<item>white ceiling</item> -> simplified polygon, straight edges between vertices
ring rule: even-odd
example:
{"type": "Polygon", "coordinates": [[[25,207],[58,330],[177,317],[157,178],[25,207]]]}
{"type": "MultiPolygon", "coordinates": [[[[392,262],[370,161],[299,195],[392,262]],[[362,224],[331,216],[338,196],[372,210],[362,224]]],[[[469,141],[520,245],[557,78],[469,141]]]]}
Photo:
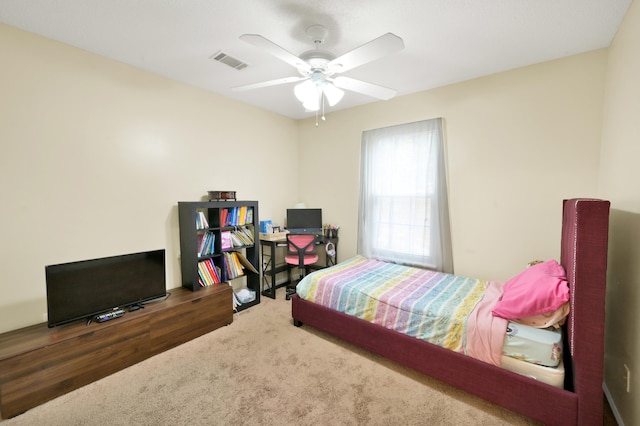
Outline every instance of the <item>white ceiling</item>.
{"type": "MultiPolygon", "coordinates": [[[[404,39],[404,50],[348,71],[343,75],[399,90],[399,96],[511,69],[609,46],[632,0],[317,0],[313,1],[275,0],[0,0],[0,22],[22,29],[277,113],[297,119],[311,116],[293,96],[293,84],[236,92],[233,87],[286,77],[300,76],[293,67],[239,39],[244,33],[259,34],[296,55],[314,47],[304,30],[311,25],[320,24],[328,28],[329,34],[322,47],[338,56],[390,31],[404,39]],[[208,58],[220,50],[248,64],[246,69],[239,71],[208,58]]],[[[329,110],[338,110],[377,101],[373,98],[347,91],[341,102],[329,110]]]]}

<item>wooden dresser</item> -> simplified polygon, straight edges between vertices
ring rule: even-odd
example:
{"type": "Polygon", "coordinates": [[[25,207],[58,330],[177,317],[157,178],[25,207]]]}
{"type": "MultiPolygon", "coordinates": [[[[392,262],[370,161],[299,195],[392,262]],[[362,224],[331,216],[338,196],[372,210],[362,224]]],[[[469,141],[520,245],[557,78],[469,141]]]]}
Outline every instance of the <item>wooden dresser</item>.
{"type": "Polygon", "coordinates": [[[163,301],[147,304],[144,309],[128,312],[122,317],[101,323],[94,322],[88,325],[84,322],[50,328],[44,323],[0,334],[0,413],[3,418],[10,418],[54,398],[90,383],[232,322],[233,316],[231,286],[222,284],[195,292],[183,288],[171,289],[169,298],[163,301]]]}

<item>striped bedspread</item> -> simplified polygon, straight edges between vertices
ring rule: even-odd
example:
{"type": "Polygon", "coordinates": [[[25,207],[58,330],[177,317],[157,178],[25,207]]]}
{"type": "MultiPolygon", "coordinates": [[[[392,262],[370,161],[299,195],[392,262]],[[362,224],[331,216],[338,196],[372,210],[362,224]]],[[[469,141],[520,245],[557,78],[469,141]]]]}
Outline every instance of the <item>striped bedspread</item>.
{"type": "MultiPolygon", "coordinates": [[[[483,280],[468,278],[385,262],[357,256],[334,266],[311,273],[298,284],[296,291],[301,298],[362,319],[451,350],[467,354],[499,366],[506,324],[495,323],[489,311],[495,300],[484,300],[487,289],[494,284],[483,280]],[[485,318],[477,310],[488,310],[490,318],[485,318]],[[497,337],[490,334],[498,333],[497,337]]],[[[501,288],[493,292],[497,298],[501,293],[501,288]]]]}

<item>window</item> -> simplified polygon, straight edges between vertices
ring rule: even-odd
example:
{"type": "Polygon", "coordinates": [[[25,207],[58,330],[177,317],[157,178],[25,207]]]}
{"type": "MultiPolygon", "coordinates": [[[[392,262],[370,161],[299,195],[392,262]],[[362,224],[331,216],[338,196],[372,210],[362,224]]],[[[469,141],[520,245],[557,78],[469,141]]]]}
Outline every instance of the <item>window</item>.
{"type": "Polygon", "coordinates": [[[361,178],[358,247],[358,252],[367,257],[429,268],[452,273],[451,241],[449,227],[442,127],[442,119],[430,120],[378,129],[363,132],[361,155],[361,178]]]}

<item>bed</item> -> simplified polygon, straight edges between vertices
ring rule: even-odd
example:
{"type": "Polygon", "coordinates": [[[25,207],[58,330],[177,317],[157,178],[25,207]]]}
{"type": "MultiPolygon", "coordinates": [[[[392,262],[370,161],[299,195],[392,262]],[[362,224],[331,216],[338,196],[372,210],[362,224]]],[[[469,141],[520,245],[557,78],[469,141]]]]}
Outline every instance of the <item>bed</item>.
{"type": "MultiPolygon", "coordinates": [[[[349,314],[348,307],[340,311],[302,298],[297,293],[292,299],[292,317],[296,326],[307,325],[323,331],[499,405],[505,408],[549,425],[601,425],[603,421],[603,399],[604,303],[606,280],[609,202],[604,200],[579,198],[563,201],[563,208],[560,259],[559,263],[564,269],[568,286],[569,313],[561,330],[563,346],[560,366],[563,370],[560,386],[537,380],[524,373],[513,372],[504,365],[499,366],[450,348],[445,348],[397,330],[349,314]]],[[[312,280],[314,275],[310,273],[304,280],[312,280]]]]}

